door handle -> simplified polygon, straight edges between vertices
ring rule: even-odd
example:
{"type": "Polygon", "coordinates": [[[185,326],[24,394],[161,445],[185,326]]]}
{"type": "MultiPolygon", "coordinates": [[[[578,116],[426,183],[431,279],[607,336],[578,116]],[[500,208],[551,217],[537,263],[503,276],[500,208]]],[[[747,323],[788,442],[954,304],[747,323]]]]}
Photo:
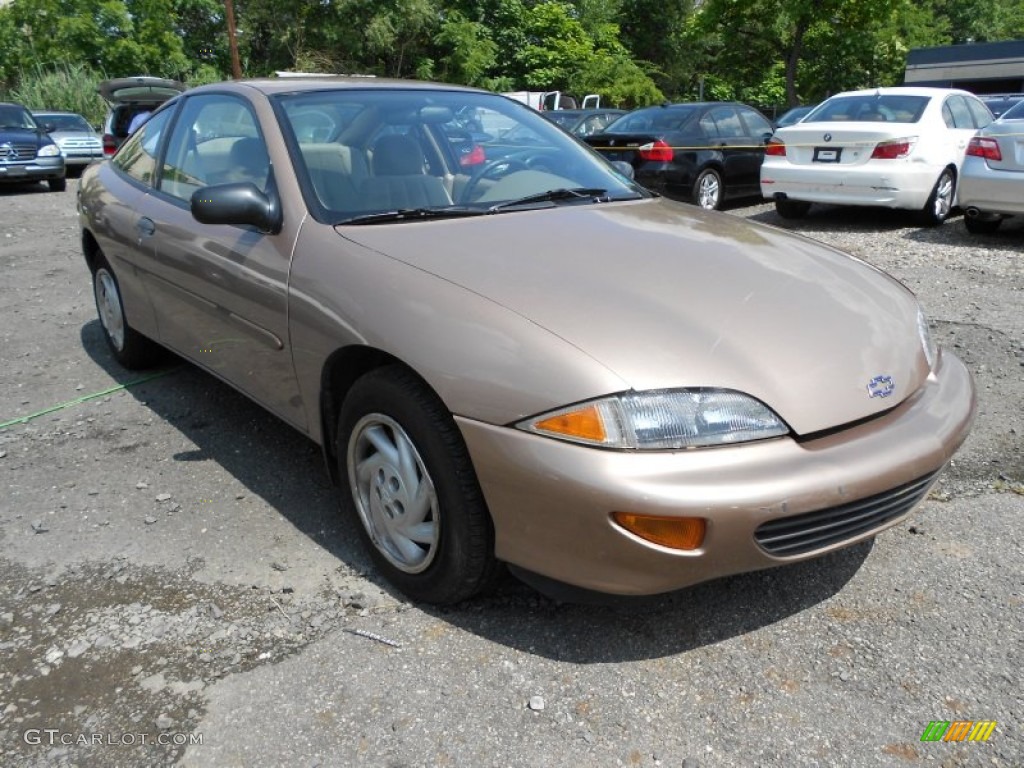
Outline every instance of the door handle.
{"type": "Polygon", "coordinates": [[[147,217],[142,217],[136,222],[136,227],[140,237],[147,237],[152,236],[155,232],[155,223],[147,217]]]}

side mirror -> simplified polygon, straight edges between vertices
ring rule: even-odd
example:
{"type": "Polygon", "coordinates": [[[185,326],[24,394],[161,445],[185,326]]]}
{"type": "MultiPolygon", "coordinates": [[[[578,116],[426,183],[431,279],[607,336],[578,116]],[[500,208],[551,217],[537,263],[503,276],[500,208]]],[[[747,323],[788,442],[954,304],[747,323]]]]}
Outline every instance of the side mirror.
{"type": "Polygon", "coordinates": [[[56,129],[56,124],[51,122],[43,123],[43,130],[47,133],[53,133],[56,129]]]}
{"type": "Polygon", "coordinates": [[[622,175],[631,180],[635,178],[634,168],[630,163],[620,160],[610,162],[614,169],[622,175]]]}
{"type": "Polygon", "coordinates": [[[191,213],[198,222],[210,224],[250,225],[267,234],[276,234],[281,231],[282,217],[280,207],[276,200],[263,193],[251,182],[234,183],[204,187],[194,192],[190,201],[191,213]]]}

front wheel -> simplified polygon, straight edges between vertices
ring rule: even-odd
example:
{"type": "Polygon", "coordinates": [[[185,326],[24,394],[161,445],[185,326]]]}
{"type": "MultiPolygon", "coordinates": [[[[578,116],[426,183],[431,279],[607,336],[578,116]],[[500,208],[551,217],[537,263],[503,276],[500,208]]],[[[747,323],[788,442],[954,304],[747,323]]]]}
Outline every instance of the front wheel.
{"type": "Polygon", "coordinates": [[[723,191],[721,178],[717,171],[710,169],[705,169],[698,176],[694,183],[693,192],[694,202],[700,207],[706,210],[717,210],[721,208],[723,191]]]}
{"type": "Polygon", "coordinates": [[[497,573],[492,523],[467,450],[451,415],[438,397],[404,368],[392,366],[372,371],[359,379],[348,393],[340,412],[337,442],[341,504],[359,522],[359,532],[374,561],[387,579],[411,598],[428,603],[451,604],[470,598],[488,587],[497,573]]]}
{"type": "Polygon", "coordinates": [[[49,179],[47,182],[51,192],[61,192],[66,190],[66,178],[49,179]]]}
{"type": "Polygon", "coordinates": [[[919,215],[921,223],[926,226],[937,226],[942,224],[949,216],[952,209],[955,192],[955,176],[952,170],[946,168],[941,173],[925,205],[919,215]]]}

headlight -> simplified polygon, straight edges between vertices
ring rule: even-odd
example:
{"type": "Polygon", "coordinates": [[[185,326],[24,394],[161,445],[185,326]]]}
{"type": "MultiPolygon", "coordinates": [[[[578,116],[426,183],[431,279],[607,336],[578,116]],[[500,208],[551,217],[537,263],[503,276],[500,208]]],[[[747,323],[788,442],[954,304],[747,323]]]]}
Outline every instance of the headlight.
{"type": "Polygon", "coordinates": [[[40,157],[51,157],[60,155],[60,148],[55,144],[48,144],[39,149],[37,155],[40,157]]]}
{"type": "Polygon", "coordinates": [[[922,310],[918,308],[917,321],[918,331],[920,339],[929,368],[929,370],[933,370],[938,356],[938,347],[931,335],[927,319],[922,310]]]}
{"type": "Polygon", "coordinates": [[[584,444],[611,448],[645,450],[664,450],[735,443],[781,436],[789,431],[780,418],[762,403],[747,395],[729,390],[699,388],[619,394],[549,412],[518,423],[517,427],[534,433],[584,444]]]}

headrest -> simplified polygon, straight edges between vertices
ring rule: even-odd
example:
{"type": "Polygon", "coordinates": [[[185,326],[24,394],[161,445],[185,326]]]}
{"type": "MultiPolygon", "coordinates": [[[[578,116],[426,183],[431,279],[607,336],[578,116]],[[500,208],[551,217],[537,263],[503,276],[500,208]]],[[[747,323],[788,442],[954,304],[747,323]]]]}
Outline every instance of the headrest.
{"type": "Polygon", "coordinates": [[[376,175],[420,175],[424,173],[424,160],[420,147],[416,141],[408,136],[396,134],[391,134],[380,137],[375,144],[373,150],[373,170],[376,175]]]}

